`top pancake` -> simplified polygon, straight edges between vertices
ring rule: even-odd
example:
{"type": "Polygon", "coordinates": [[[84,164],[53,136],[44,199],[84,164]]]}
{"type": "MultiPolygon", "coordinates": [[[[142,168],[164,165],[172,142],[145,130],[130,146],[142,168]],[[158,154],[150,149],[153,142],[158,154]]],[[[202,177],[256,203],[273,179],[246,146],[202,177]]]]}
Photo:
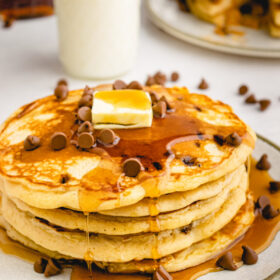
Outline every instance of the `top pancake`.
{"type": "MultiPolygon", "coordinates": [[[[78,127],[75,123],[78,106],[83,90],[72,91],[66,100],[58,102],[53,95],[33,102],[17,110],[2,126],[0,133],[0,175],[3,182],[3,191],[9,196],[15,197],[32,206],[45,209],[51,209],[62,207],[91,212],[108,210],[134,204],[146,197],[158,197],[165,194],[194,189],[203,184],[217,179],[234,170],[244,163],[254,146],[255,138],[255,133],[235,115],[230,107],[218,101],[214,101],[204,95],[190,94],[186,88],[172,88],[168,89],[156,86],[151,88],[158,93],[166,97],[174,110],[162,119],[154,118],[152,127],[146,128],[113,130],[121,137],[119,143],[112,148],[99,146],[102,150],[94,148],[89,151],[78,150],[70,141],[73,133],[78,127]],[[145,168],[136,178],[126,177],[122,172],[122,163],[126,158],[138,157],[145,168]],[[237,147],[226,145],[219,146],[212,137],[218,135],[226,136],[236,131],[242,138],[242,144],[237,147]],[[68,138],[68,144],[65,149],[58,151],[53,151],[50,146],[50,138],[54,132],[64,132],[68,138]],[[41,138],[42,145],[37,149],[32,151],[24,151],[23,142],[28,135],[35,135],[41,138]],[[184,164],[182,160],[186,155],[193,159],[192,164],[184,164]],[[67,175],[70,179],[64,184],[61,179],[62,175],[67,175]]],[[[111,89],[111,85],[104,85],[94,89],[99,90],[111,89]]]]}

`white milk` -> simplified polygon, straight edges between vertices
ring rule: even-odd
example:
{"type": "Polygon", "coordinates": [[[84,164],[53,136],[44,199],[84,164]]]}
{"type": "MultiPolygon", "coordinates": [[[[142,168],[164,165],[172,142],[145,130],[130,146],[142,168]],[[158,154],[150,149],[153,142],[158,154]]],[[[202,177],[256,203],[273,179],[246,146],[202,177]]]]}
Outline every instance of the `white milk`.
{"type": "Polygon", "coordinates": [[[58,24],[60,59],[66,71],[70,74],[76,77],[88,79],[102,79],[111,78],[126,73],[133,65],[137,49],[140,14],[140,0],[55,0],[55,6],[58,24]]]}

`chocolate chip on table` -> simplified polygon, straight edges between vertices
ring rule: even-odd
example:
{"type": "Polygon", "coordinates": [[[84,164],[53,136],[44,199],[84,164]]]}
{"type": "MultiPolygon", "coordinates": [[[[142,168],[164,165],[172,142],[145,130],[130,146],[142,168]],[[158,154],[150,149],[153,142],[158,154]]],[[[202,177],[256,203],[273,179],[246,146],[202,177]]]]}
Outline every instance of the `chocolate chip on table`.
{"type": "Polygon", "coordinates": [[[57,132],[53,134],[51,138],[51,148],[56,151],[61,150],[65,148],[67,144],[67,135],[62,132],[57,132]]]}
{"type": "Polygon", "coordinates": [[[269,184],[269,190],[271,194],[278,192],[280,189],[280,181],[271,181],[269,184]]]}
{"type": "Polygon", "coordinates": [[[68,86],[68,83],[66,79],[61,79],[57,82],[57,86],[62,85],[68,86]]]}
{"type": "Polygon", "coordinates": [[[268,205],[270,205],[270,200],[267,196],[263,195],[259,197],[256,203],[256,207],[262,210],[268,205]]]}
{"type": "Polygon", "coordinates": [[[164,86],[167,80],[167,79],[166,75],[159,71],[154,75],[154,79],[156,84],[164,86]]]}
{"type": "Polygon", "coordinates": [[[104,129],[102,130],[101,130],[97,138],[100,143],[104,145],[110,145],[114,144],[116,137],[117,137],[113,130],[109,129],[104,129]]]}
{"type": "Polygon", "coordinates": [[[127,85],[124,81],[120,80],[116,80],[113,84],[113,89],[116,90],[126,89],[127,87],[127,85]]]}
{"type": "Polygon", "coordinates": [[[148,76],[148,77],[145,83],[146,86],[151,86],[156,84],[156,82],[154,76],[148,76]]]}
{"type": "Polygon", "coordinates": [[[87,149],[91,148],[94,145],[95,141],[95,140],[91,133],[87,132],[85,132],[81,133],[78,137],[78,145],[80,148],[87,149]]]}
{"type": "Polygon", "coordinates": [[[180,77],[178,72],[172,72],[171,77],[171,81],[174,82],[178,81],[180,77]]]}
{"type": "Polygon", "coordinates": [[[93,124],[92,126],[91,122],[87,121],[83,123],[79,126],[78,131],[79,134],[85,132],[87,132],[92,133],[94,131],[93,124]]]}
{"type": "Polygon", "coordinates": [[[159,102],[154,105],[153,104],[152,110],[153,108],[153,116],[156,118],[164,118],[166,116],[167,106],[165,102],[163,101],[159,101],[159,102]]]}
{"type": "Polygon", "coordinates": [[[242,258],[243,262],[247,265],[251,265],[257,263],[258,259],[258,255],[257,254],[253,249],[248,246],[242,246],[243,251],[242,258]]]}
{"type": "Polygon", "coordinates": [[[260,111],[264,111],[270,106],[271,102],[269,99],[261,99],[263,100],[259,100],[260,110],[260,111]]]}
{"type": "Polygon", "coordinates": [[[152,280],[173,280],[173,278],[165,269],[161,264],[154,272],[153,275],[152,280]]]}
{"type": "Polygon", "coordinates": [[[221,135],[214,135],[213,138],[214,136],[214,140],[218,145],[222,146],[225,142],[225,138],[221,135]]]}
{"type": "Polygon", "coordinates": [[[62,101],[66,99],[68,95],[68,87],[66,85],[62,84],[60,85],[58,85],[55,89],[54,94],[56,97],[58,101],[62,101]]]}
{"type": "Polygon", "coordinates": [[[235,132],[233,133],[232,133],[225,138],[225,142],[229,145],[236,147],[240,145],[242,142],[242,138],[238,135],[239,134],[235,132]]]}
{"type": "Polygon", "coordinates": [[[216,263],[217,265],[218,266],[227,270],[232,270],[232,271],[237,269],[238,268],[236,264],[234,263],[233,256],[231,252],[227,252],[218,259],[216,263]]]}
{"type": "Polygon", "coordinates": [[[271,165],[269,161],[268,162],[268,158],[267,154],[263,154],[258,162],[257,161],[256,167],[257,169],[262,170],[269,170],[271,167],[271,165]]]}
{"type": "Polygon", "coordinates": [[[271,219],[279,215],[280,213],[279,209],[276,210],[271,204],[266,205],[262,211],[262,216],[266,219],[271,219]]]}
{"type": "Polygon", "coordinates": [[[141,162],[136,158],[131,158],[124,161],[123,166],[123,170],[125,174],[125,176],[132,177],[136,177],[143,168],[141,162]]]}
{"type": "Polygon", "coordinates": [[[241,95],[245,95],[248,91],[249,89],[247,85],[241,85],[239,88],[239,94],[241,95]]]}
{"type": "Polygon", "coordinates": [[[128,89],[143,90],[143,86],[137,81],[133,81],[127,86],[127,90],[128,89]]]}
{"type": "Polygon", "coordinates": [[[245,99],[245,103],[250,104],[254,104],[258,102],[254,94],[252,94],[245,99]]]}
{"type": "Polygon", "coordinates": [[[61,273],[62,271],[62,269],[59,263],[54,259],[49,259],[44,272],[45,277],[48,277],[57,275],[61,273]]]}
{"type": "Polygon", "coordinates": [[[153,105],[157,103],[159,101],[159,97],[157,93],[153,91],[152,91],[148,94],[150,94],[151,100],[153,105]]]}
{"type": "Polygon", "coordinates": [[[34,271],[41,274],[44,273],[45,270],[48,262],[48,260],[44,258],[39,258],[34,264],[33,269],[34,267],[34,271]]]}
{"type": "Polygon", "coordinates": [[[39,137],[31,135],[29,135],[24,141],[24,149],[27,151],[31,151],[36,149],[40,146],[41,142],[39,137]]]}
{"type": "Polygon", "coordinates": [[[79,120],[84,121],[91,121],[92,119],[92,112],[90,108],[85,106],[83,107],[81,107],[78,111],[77,115],[79,120]]]}
{"type": "Polygon", "coordinates": [[[79,107],[89,107],[91,108],[93,104],[93,95],[88,94],[83,96],[82,96],[80,100],[79,101],[79,107]]]}
{"type": "Polygon", "coordinates": [[[198,86],[198,88],[204,90],[209,88],[209,86],[205,79],[203,78],[198,86]]]}

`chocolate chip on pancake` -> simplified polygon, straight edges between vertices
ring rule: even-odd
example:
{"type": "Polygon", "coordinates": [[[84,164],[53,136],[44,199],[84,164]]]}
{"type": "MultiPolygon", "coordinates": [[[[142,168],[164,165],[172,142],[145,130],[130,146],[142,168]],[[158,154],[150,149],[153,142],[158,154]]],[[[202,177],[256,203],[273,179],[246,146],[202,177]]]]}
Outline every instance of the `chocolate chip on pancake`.
{"type": "Polygon", "coordinates": [[[257,161],[256,167],[257,169],[262,170],[269,170],[271,167],[271,165],[269,161],[268,162],[268,158],[267,154],[263,154],[258,162],[257,161]]]}
{"type": "Polygon", "coordinates": [[[181,232],[185,234],[188,234],[192,228],[192,224],[186,226],[182,228],[181,227],[181,232]]]}
{"type": "Polygon", "coordinates": [[[153,166],[158,170],[162,170],[163,169],[162,165],[158,162],[152,162],[153,166]]]}
{"type": "Polygon", "coordinates": [[[78,145],[80,148],[87,149],[91,148],[94,145],[95,141],[95,140],[91,133],[87,132],[85,132],[81,133],[78,137],[78,145]]]}
{"type": "Polygon", "coordinates": [[[61,150],[65,148],[67,144],[67,135],[62,132],[57,132],[53,134],[51,138],[51,148],[56,151],[61,150]]]}
{"type": "Polygon", "coordinates": [[[162,265],[160,265],[153,274],[152,280],[173,280],[173,278],[165,269],[162,265]]]}
{"type": "Polygon", "coordinates": [[[262,211],[262,216],[266,219],[271,219],[279,215],[280,213],[279,209],[276,210],[271,204],[266,205],[262,211]]]}
{"type": "Polygon", "coordinates": [[[270,204],[270,200],[267,196],[263,195],[259,197],[256,203],[256,207],[261,209],[262,210],[268,205],[270,204]]]}
{"type": "Polygon", "coordinates": [[[143,168],[141,163],[139,159],[135,158],[129,158],[131,159],[127,159],[123,164],[123,170],[125,174],[125,176],[132,177],[136,177],[143,168]]]}
{"type": "Polygon", "coordinates": [[[57,86],[62,85],[68,86],[68,83],[66,79],[61,79],[57,82],[57,86]]]}
{"type": "Polygon", "coordinates": [[[280,189],[280,181],[271,181],[269,184],[269,189],[270,193],[273,193],[271,194],[278,192],[280,189]]]}
{"type": "Polygon", "coordinates": [[[216,263],[218,266],[227,270],[237,270],[238,267],[237,266],[234,262],[232,253],[231,252],[227,252],[219,258],[216,263]]]}
{"type": "Polygon", "coordinates": [[[219,145],[222,146],[225,142],[225,138],[221,135],[214,135],[213,137],[215,142],[219,145]]]}
{"type": "Polygon", "coordinates": [[[145,83],[146,86],[151,86],[156,84],[156,82],[154,76],[148,76],[148,77],[145,83]]]}
{"type": "Polygon", "coordinates": [[[62,174],[61,177],[60,182],[63,184],[67,183],[70,179],[69,175],[67,174],[62,174]]]}
{"type": "Polygon", "coordinates": [[[249,89],[247,85],[241,85],[239,88],[239,94],[241,95],[245,95],[248,91],[249,89]]]}
{"type": "Polygon", "coordinates": [[[78,133],[81,134],[79,133],[87,132],[92,133],[94,130],[93,125],[90,123],[92,122],[86,121],[80,125],[78,129],[78,133]]]}
{"type": "Polygon", "coordinates": [[[258,102],[254,94],[252,94],[245,99],[245,103],[250,104],[254,104],[258,102]]]}
{"type": "Polygon", "coordinates": [[[203,78],[198,86],[198,88],[204,90],[209,88],[209,86],[205,79],[203,78]]]}
{"type": "Polygon", "coordinates": [[[62,269],[59,263],[54,259],[49,259],[44,272],[45,277],[48,277],[57,275],[61,273],[62,271],[62,269]]]}
{"type": "Polygon", "coordinates": [[[243,251],[242,258],[243,262],[248,265],[251,265],[257,263],[258,259],[258,255],[257,254],[253,249],[248,246],[242,246],[243,251]]]}
{"type": "Polygon", "coordinates": [[[152,91],[148,94],[150,94],[151,100],[153,105],[157,103],[159,101],[159,97],[157,93],[154,91],[152,91]]]}
{"type": "Polygon", "coordinates": [[[166,104],[167,111],[170,111],[170,113],[173,109],[171,105],[168,101],[166,97],[164,96],[163,96],[158,100],[160,101],[164,101],[166,104]]]}
{"type": "Polygon", "coordinates": [[[88,95],[93,95],[93,89],[86,85],[83,92],[83,96],[88,95]]]}
{"type": "Polygon", "coordinates": [[[196,159],[190,156],[187,156],[183,157],[182,161],[185,165],[192,166],[195,164],[196,159]]]}
{"type": "Polygon", "coordinates": [[[127,90],[128,89],[143,90],[143,86],[137,81],[133,81],[127,86],[127,90]]]}
{"type": "Polygon", "coordinates": [[[93,102],[93,95],[89,94],[85,94],[87,95],[83,95],[79,101],[79,107],[88,107],[92,108],[93,102]]]}
{"type": "Polygon", "coordinates": [[[270,106],[271,102],[269,99],[261,99],[263,100],[259,100],[260,110],[260,111],[264,111],[270,106]]]}
{"type": "Polygon", "coordinates": [[[113,84],[113,89],[116,90],[126,89],[127,87],[127,85],[124,81],[120,80],[116,80],[113,84]]]}
{"type": "Polygon", "coordinates": [[[27,151],[31,151],[36,149],[40,146],[41,142],[39,137],[31,135],[29,135],[24,141],[24,149],[27,151]]]}
{"type": "Polygon", "coordinates": [[[45,270],[48,262],[48,260],[44,258],[38,258],[40,259],[36,260],[33,267],[35,272],[40,273],[40,274],[44,273],[45,270]]]}
{"type": "Polygon", "coordinates": [[[56,97],[58,101],[62,101],[66,99],[68,95],[68,87],[66,85],[62,84],[60,85],[58,85],[55,89],[54,94],[56,97]]]}
{"type": "Polygon", "coordinates": [[[229,145],[236,147],[240,145],[242,142],[242,138],[238,135],[239,134],[235,132],[233,133],[232,133],[225,138],[225,142],[229,145]]]}
{"type": "Polygon", "coordinates": [[[78,111],[77,115],[79,120],[84,121],[84,122],[87,121],[91,121],[92,119],[92,112],[90,108],[85,106],[83,107],[81,107],[78,111]]]}
{"type": "Polygon", "coordinates": [[[154,105],[153,104],[152,110],[153,108],[153,116],[156,118],[164,118],[166,115],[167,107],[166,102],[162,101],[159,101],[159,102],[154,105]]]}
{"type": "Polygon", "coordinates": [[[171,77],[171,81],[174,82],[178,81],[180,77],[178,72],[172,72],[171,77]]]}
{"type": "Polygon", "coordinates": [[[109,129],[104,129],[102,130],[101,130],[97,138],[100,143],[104,145],[110,145],[114,144],[116,137],[117,137],[113,130],[109,129]]]}

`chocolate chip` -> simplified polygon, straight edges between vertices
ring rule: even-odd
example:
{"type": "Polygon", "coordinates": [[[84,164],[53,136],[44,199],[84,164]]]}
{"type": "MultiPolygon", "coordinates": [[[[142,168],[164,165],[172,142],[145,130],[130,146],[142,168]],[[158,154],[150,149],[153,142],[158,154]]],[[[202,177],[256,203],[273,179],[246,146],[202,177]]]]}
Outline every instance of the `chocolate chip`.
{"type": "Polygon", "coordinates": [[[68,87],[66,85],[62,84],[60,85],[58,85],[55,89],[54,94],[56,97],[58,101],[62,101],[66,99],[68,95],[68,87]]]}
{"type": "Polygon", "coordinates": [[[146,86],[151,86],[156,84],[155,78],[152,76],[148,76],[148,77],[145,83],[146,86]]]}
{"type": "Polygon", "coordinates": [[[92,126],[91,122],[87,121],[83,123],[79,126],[78,131],[79,134],[85,132],[87,132],[92,133],[94,131],[93,124],[92,126]]]}
{"type": "Polygon", "coordinates": [[[265,206],[263,210],[262,211],[262,216],[266,219],[271,219],[279,215],[280,213],[279,209],[276,210],[270,203],[269,205],[265,206]]]}
{"type": "Polygon", "coordinates": [[[154,162],[152,163],[154,167],[158,170],[162,170],[163,169],[161,164],[158,162],[154,162]]]}
{"type": "Polygon", "coordinates": [[[263,195],[259,197],[256,203],[256,207],[261,209],[262,210],[268,205],[270,204],[270,200],[267,196],[263,195]]]}
{"type": "Polygon", "coordinates": [[[195,164],[196,159],[190,156],[184,156],[186,157],[182,158],[182,161],[185,165],[192,166],[195,164]]]}
{"type": "Polygon", "coordinates": [[[270,106],[271,102],[270,100],[266,99],[261,99],[263,100],[259,100],[260,110],[260,111],[264,111],[270,106]]]}
{"type": "Polygon", "coordinates": [[[85,94],[87,95],[83,95],[81,99],[80,98],[78,106],[81,107],[88,107],[92,108],[93,102],[93,95],[89,94],[85,94]]]}
{"type": "Polygon", "coordinates": [[[225,138],[225,142],[229,145],[236,147],[240,145],[242,142],[242,138],[235,132],[233,133],[232,133],[225,138]]]}
{"type": "Polygon", "coordinates": [[[278,192],[280,189],[280,181],[272,181],[268,184],[270,185],[269,188],[270,193],[273,193],[271,194],[278,192]]]}
{"type": "Polygon", "coordinates": [[[249,104],[253,104],[257,103],[257,100],[254,94],[252,94],[245,99],[245,103],[249,104]]]}
{"type": "Polygon", "coordinates": [[[44,273],[45,277],[48,277],[60,274],[62,271],[62,269],[58,262],[54,259],[49,259],[46,267],[44,273]]]}
{"type": "Polygon", "coordinates": [[[85,132],[81,133],[78,137],[78,145],[80,148],[87,149],[91,148],[94,145],[95,141],[95,140],[91,133],[87,132],[85,132]]]}
{"type": "Polygon", "coordinates": [[[66,79],[61,79],[57,82],[57,86],[62,85],[68,86],[68,83],[66,79]]]}
{"type": "Polygon", "coordinates": [[[223,136],[221,135],[214,135],[214,140],[218,145],[222,146],[225,142],[225,140],[223,136]]]}
{"type": "Polygon", "coordinates": [[[45,270],[48,262],[48,260],[44,258],[39,258],[34,264],[33,269],[34,267],[34,271],[41,274],[44,273],[45,270]]]}
{"type": "Polygon", "coordinates": [[[116,90],[126,89],[127,87],[127,85],[124,81],[120,80],[116,80],[113,84],[113,89],[116,90]]]}
{"type": "Polygon", "coordinates": [[[258,259],[258,256],[255,251],[251,248],[247,246],[242,246],[243,251],[242,258],[243,262],[248,265],[251,265],[257,263],[258,259]]]}
{"type": "Polygon", "coordinates": [[[171,105],[168,101],[166,97],[164,96],[163,96],[158,100],[160,101],[164,101],[166,104],[167,111],[172,111],[173,109],[171,105]]]}
{"type": "Polygon", "coordinates": [[[181,232],[185,234],[188,234],[192,228],[192,224],[191,224],[187,226],[186,226],[181,229],[181,232]]]}
{"type": "Polygon", "coordinates": [[[90,108],[85,106],[83,107],[82,107],[78,110],[78,114],[77,115],[79,120],[84,121],[91,121],[92,119],[92,112],[90,108]]]}
{"type": "Polygon", "coordinates": [[[236,264],[234,263],[233,256],[231,252],[227,252],[218,259],[216,264],[220,267],[225,269],[228,270],[236,270],[238,268],[236,264]]]}
{"type": "Polygon", "coordinates": [[[154,105],[153,105],[152,109],[153,107],[153,116],[156,118],[164,118],[166,116],[167,106],[165,102],[161,101],[160,101],[154,105]]]}
{"type": "Polygon", "coordinates": [[[65,148],[67,144],[67,136],[62,132],[57,132],[53,134],[51,138],[51,148],[56,151],[60,150],[65,148]]]}
{"type": "Polygon", "coordinates": [[[117,136],[115,134],[113,130],[109,129],[105,129],[101,130],[98,136],[98,138],[97,138],[100,143],[104,145],[110,145],[114,144],[115,140],[117,136]]]}
{"type": "Polygon", "coordinates": [[[179,79],[179,73],[177,72],[173,72],[171,75],[171,81],[174,82],[178,81],[179,79]]]}
{"type": "Polygon", "coordinates": [[[27,151],[31,151],[36,149],[40,146],[41,142],[39,137],[31,135],[29,135],[24,141],[24,149],[27,151]]]}
{"type": "Polygon", "coordinates": [[[241,85],[239,88],[239,94],[241,95],[245,95],[248,91],[248,86],[246,85],[241,85]]]}
{"type": "Polygon", "coordinates": [[[269,161],[268,162],[268,158],[267,154],[263,154],[265,155],[262,155],[259,161],[257,162],[256,167],[257,169],[262,170],[269,170],[271,167],[271,165],[269,161]]]}
{"type": "Polygon", "coordinates": [[[205,79],[202,79],[199,85],[198,84],[198,88],[204,90],[209,88],[209,86],[205,79]]]}
{"type": "Polygon", "coordinates": [[[63,174],[62,176],[61,174],[61,178],[60,182],[63,184],[67,183],[70,179],[69,175],[67,174],[63,174]]]}
{"type": "Polygon", "coordinates": [[[173,280],[173,277],[166,271],[164,267],[160,265],[157,269],[158,270],[154,271],[153,275],[152,280],[173,280]]]}
{"type": "Polygon", "coordinates": [[[160,85],[164,85],[166,83],[167,79],[166,75],[159,71],[154,75],[154,77],[156,84],[160,85]]]}
{"type": "Polygon", "coordinates": [[[153,105],[157,103],[159,101],[159,97],[157,93],[153,91],[152,91],[148,94],[150,94],[151,100],[153,105]]]}
{"type": "Polygon", "coordinates": [[[142,166],[141,162],[136,158],[129,158],[131,159],[127,159],[123,164],[123,170],[125,174],[125,176],[132,177],[136,177],[139,173],[143,167],[142,166]]]}
{"type": "Polygon", "coordinates": [[[143,86],[137,81],[132,81],[127,87],[128,89],[143,90],[143,86]]]}
{"type": "Polygon", "coordinates": [[[88,95],[92,95],[93,97],[93,89],[86,85],[84,89],[82,97],[83,96],[88,95]]]}

